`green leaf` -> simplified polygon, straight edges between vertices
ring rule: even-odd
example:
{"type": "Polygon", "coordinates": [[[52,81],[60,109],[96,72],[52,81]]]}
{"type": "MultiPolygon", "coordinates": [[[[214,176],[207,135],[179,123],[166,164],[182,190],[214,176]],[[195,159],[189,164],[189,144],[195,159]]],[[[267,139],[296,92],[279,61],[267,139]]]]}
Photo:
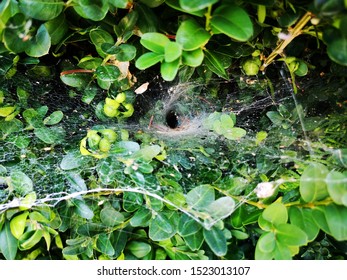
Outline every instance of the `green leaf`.
{"type": "Polygon", "coordinates": [[[161,147],[158,145],[151,145],[147,146],[141,147],[141,151],[140,149],[134,156],[136,158],[141,159],[147,162],[149,162],[156,156],[161,152],[161,147]]]}
{"type": "Polygon", "coordinates": [[[180,6],[185,10],[189,12],[194,12],[205,9],[206,8],[218,2],[218,0],[179,0],[180,6]]]}
{"type": "Polygon", "coordinates": [[[347,222],[346,224],[347,216],[347,207],[341,206],[335,204],[331,204],[327,206],[318,206],[313,209],[313,216],[315,221],[322,230],[331,235],[338,241],[343,241],[347,240],[347,222]]]}
{"type": "Polygon", "coordinates": [[[180,64],[180,59],[178,59],[172,62],[162,62],[160,70],[162,76],[165,81],[172,81],[176,77],[180,64]]]}
{"type": "Polygon", "coordinates": [[[13,188],[19,195],[24,196],[29,193],[33,191],[33,183],[31,179],[24,173],[20,171],[15,171],[11,173],[10,177],[11,181],[11,185],[13,188]]]}
{"type": "Polygon", "coordinates": [[[327,49],[327,53],[330,59],[335,62],[342,65],[347,66],[347,37],[342,35],[338,36],[340,37],[335,37],[332,41],[328,43],[327,49]]]}
{"type": "Polygon", "coordinates": [[[288,246],[277,241],[276,240],[276,245],[275,249],[273,253],[275,260],[291,260],[292,258],[291,259],[292,254],[288,246]]]}
{"type": "MultiPolygon", "coordinates": [[[[100,223],[94,223],[90,222],[81,225],[77,228],[77,232],[80,236],[81,235],[89,237],[97,235],[104,232],[108,230],[109,228],[105,226],[100,223]]],[[[73,244],[68,244],[71,245],[73,244]]]]}
{"type": "Polygon", "coordinates": [[[205,58],[204,60],[208,68],[213,72],[219,76],[225,79],[227,79],[229,78],[227,73],[224,68],[223,63],[222,65],[221,59],[219,54],[215,52],[207,50],[205,50],[205,58]]]}
{"type": "Polygon", "coordinates": [[[105,57],[105,53],[102,50],[102,46],[104,43],[108,43],[109,44],[114,45],[114,40],[111,34],[104,30],[100,29],[94,29],[90,31],[89,36],[96,49],[98,53],[101,57],[105,57]]]}
{"type": "Polygon", "coordinates": [[[289,211],[289,215],[291,224],[295,225],[305,232],[308,238],[308,242],[315,240],[319,232],[319,228],[315,222],[312,213],[312,209],[301,208],[297,207],[291,207],[289,211]]]}
{"type": "Polygon", "coordinates": [[[195,20],[191,19],[182,22],[177,31],[176,38],[176,42],[181,46],[183,50],[187,51],[191,51],[202,47],[206,45],[209,40],[211,36],[207,31],[198,24],[195,20]]]}
{"type": "Polygon", "coordinates": [[[277,241],[287,246],[303,246],[307,244],[308,240],[306,233],[298,227],[294,225],[290,224],[278,224],[280,225],[276,225],[276,230],[275,232],[277,241]]]}
{"type": "Polygon", "coordinates": [[[64,115],[62,111],[56,111],[54,112],[43,120],[44,124],[49,125],[54,125],[58,123],[62,120],[64,115]]]}
{"type": "Polygon", "coordinates": [[[247,12],[240,7],[235,5],[230,4],[228,5],[221,5],[214,11],[212,16],[211,25],[214,31],[223,33],[227,35],[233,39],[239,41],[248,41],[253,34],[253,25],[247,12]]]}
{"type": "Polygon", "coordinates": [[[136,211],[134,215],[130,220],[130,225],[133,227],[144,227],[148,226],[150,221],[152,217],[152,211],[146,208],[142,208],[137,211],[136,211]]]}
{"type": "Polygon", "coordinates": [[[134,46],[127,44],[123,44],[119,46],[119,50],[115,55],[116,59],[119,61],[123,62],[130,61],[135,58],[136,54],[136,49],[134,46]]]}
{"type": "Polygon", "coordinates": [[[115,251],[110,240],[109,236],[105,233],[101,233],[97,238],[96,242],[96,246],[100,251],[102,253],[106,255],[110,256],[114,255],[115,251]]]}
{"type": "Polygon", "coordinates": [[[205,10],[201,10],[192,12],[190,12],[182,8],[179,2],[179,0],[166,0],[165,3],[169,6],[179,11],[185,12],[201,17],[203,17],[205,13],[205,10]]]}
{"type": "Polygon", "coordinates": [[[116,258],[122,253],[127,243],[127,234],[124,230],[116,231],[118,230],[111,232],[110,236],[109,238],[112,244],[115,251],[114,256],[112,257],[116,258]]]}
{"type": "Polygon", "coordinates": [[[94,213],[93,212],[89,207],[83,200],[73,199],[72,202],[75,206],[76,207],[75,210],[76,214],[77,214],[81,217],[89,220],[93,218],[94,217],[94,213]]]}
{"type": "Polygon", "coordinates": [[[150,32],[142,35],[140,42],[144,47],[153,52],[159,54],[164,54],[165,52],[165,48],[166,46],[170,41],[166,36],[160,33],[150,32]]]}
{"type": "Polygon", "coordinates": [[[203,232],[201,229],[199,231],[193,234],[184,236],[184,240],[189,248],[194,251],[199,250],[201,247],[204,241],[204,237],[203,232]]]}
{"type": "Polygon", "coordinates": [[[227,252],[227,242],[223,232],[218,228],[217,227],[213,227],[209,230],[208,230],[204,228],[203,230],[203,234],[206,242],[209,246],[215,255],[220,256],[224,256],[227,252]]]}
{"type": "Polygon", "coordinates": [[[108,5],[108,1],[104,0],[92,1],[94,0],[75,0],[74,3],[73,7],[78,14],[82,17],[93,20],[94,21],[99,21],[103,20],[106,15],[108,11],[109,6],[108,5]]]}
{"type": "Polygon", "coordinates": [[[198,49],[191,51],[183,51],[182,54],[182,63],[191,67],[197,67],[201,65],[204,59],[204,53],[201,48],[198,48],[198,49]]]}
{"type": "Polygon", "coordinates": [[[63,170],[70,170],[75,169],[81,166],[86,162],[85,158],[81,155],[79,151],[71,151],[64,156],[60,164],[60,168],[63,170]]]}
{"type": "Polygon", "coordinates": [[[149,237],[154,241],[160,241],[171,238],[176,232],[176,228],[172,225],[169,219],[162,212],[158,212],[155,216],[151,221],[149,225],[149,237]]]}
{"type": "Polygon", "coordinates": [[[96,68],[95,74],[97,75],[97,79],[102,81],[105,82],[113,82],[117,80],[120,74],[120,72],[119,68],[113,65],[107,65],[103,66],[103,65],[96,68]]]}
{"type": "Polygon", "coordinates": [[[137,241],[132,241],[128,243],[126,247],[135,257],[139,258],[139,259],[144,257],[151,252],[152,248],[148,243],[137,241]]]}
{"type": "Polygon", "coordinates": [[[59,127],[52,127],[48,128],[46,127],[42,127],[34,130],[34,132],[36,136],[37,137],[44,142],[48,144],[60,143],[64,141],[65,134],[65,130],[63,128],[59,127]]]}
{"type": "Polygon", "coordinates": [[[141,55],[138,59],[137,58],[135,65],[138,69],[143,70],[148,68],[164,60],[164,55],[151,52],[141,55]]]}
{"type": "Polygon", "coordinates": [[[63,1],[57,0],[19,0],[19,7],[20,9],[27,17],[36,19],[42,21],[47,21],[55,18],[61,13],[63,9],[65,4],[63,1]]]}
{"type": "Polygon", "coordinates": [[[235,202],[231,197],[227,196],[219,198],[208,205],[206,205],[206,211],[214,218],[212,219],[218,220],[223,219],[230,215],[235,209],[235,202]]]}
{"type": "Polygon", "coordinates": [[[123,9],[126,9],[128,6],[130,2],[131,4],[131,0],[109,0],[108,2],[115,7],[123,9]]]}
{"type": "Polygon", "coordinates": [[[36,230],[32,230],[25,233],[20,237],[18,244],[18,248],[21,250],[28,250],[35,246],[36,244],[40,242],[40,241],[43,236],[43,231],[42,229],[38,229],[36,230]]]}
{"type": "Polygon", "coordinates": [[[280,224],[284,224],[287,223],[288,218],[288,214],[287,209],[282,202],[275,202],[270,205],[263,211],[262,216],[265,220],[276,226],[280,224]]]}
{"type": "Polygon", "coordinates": [[[272,232],[266,232],[261,235],[258,241],[256,246],[259,251],[263,252],[268,254],[274,251],[276,246],[276,237],[274,233],[272,232]]]}
{"type": "Polygon", "coordinates": [[[28,41],[23,41],[23,37],[25,37],[26,36],[28,31],[24,29],[26,25],[31,25],[31,22],[26,19],[25,15],[21,13],[17,13],[17,14],[10,18],[7,23],[2,35],[2,41],[7,49],[15,53],[20,53],[24,51],[27,47],[28,43],[28,41]]]}
{"type": "Polygon", "coordinates": [[[171,40],[169,43],[165,45],[165,61],[168,62],[172,62],[179,58],[181,56],[182,52],[182,50],[179,44],[175,42],[171,42],[171,40]]]}
{"type": "Polygon", "coordinates": [[[16,108],[15,106],[8,106],[0,108],[0,117],[6,117],[8,116],[14,112],[16,108]]]}
{"type": "Polygon", "coordinates": [[[84,180],[81,176],[80,174],[76,173],[69,173],[65,175],[68,181],[71,188],[71,191],[74,192],[86,191],[87,189],[87,187],[84,180]]]}
{"type": "Polygon", "coordinates": [[[311,202],[324,199],[329,195],[327,188],[326,182],[325,180],[329,171],[325,165],[318,163],[313,163],[306,168],[301,176],[300,181],[300,193],[303,199],[307,202],[311,202]]]}
{"type": "Polygon", "coordinates": [[[343,205],[347,207],[347,174],[343,173],[333,170],[327,175],[326,180],[328,190],[329,194],[335,203],[339,205],[343,205]]]}
{"type": "Polygon", "coordinates": [[[246,135],[247,131],[243,129],[238,127],[233,127],[227,132],[223,134],[224,137],[230,140],[238,140],[246,135]]]}
{"type": "Polygon", "coordinates": [[[112,227],[113,227],[120,224],[124,222],[124,218],[125,219],[123,214],[116,210],[112,207],[104,207],[100,212],[100,218],[102,223],[107,226],[112,227]]]}
{"type": "Polygon", "coordinates": [[[195,235],[196,233],[202,229],[202,226],[196,221],[187,215],[183,214],[182,216],[181,214],[180,220],[178,224],[178,233],[183,237],[191,235],[195,235]]]}
{"type": "Polygon", "coordinates": [[[74,73],[70,74],[60,75],[60,79],[61,79],[63,83],[69,86],[78,88],[82,88],[86,87],[89,83],[91,79],[91,77],[90,73],[74,73]]]}
{"type": "Polygon", "coordinates": [[[205,210],[206,206],[212,203],[215,199],[215,194],[214,190],[211,186],[207,185],[202,185],[197,187],[196,187],[187,193],[186,198],[187,203],[189,207],[198,210],[205,210]]]}
{"type": "Polygon", "coordinates": [[[20,237],[24,232],[26,225],[27,218],[30,212],[26,211],[18,215],[11,219],[10,223],[10,227],[12,235],[16,238],[19,239],[20,237]]]}
{"type": "Polygon", "coordinates": [[[21,131],[23,128],[23,124],[20,120],[16,119],[14,119],[10,121],[6,121],[0,122],[0,130],[5,133],[7,134],[11,134],[12,133],[21,131]]]}
{"type": "Polygon", "coordinates": [[[67,32],[69,28],[64,12],[57,17],[49,21],[48,21],[44,24],[51,38],[51,45],[55,45],[61,42],[67,32]]]}
{"type": "Polygon", "coordinates": [[[129,212],[133,212],[140,208],[142,206],[143,202],[143,195],[139,193],[131,192],[125,192],[123,196],[123,207],[125,211],[129,212]]]}
{"type": "Polygon", "coordinates": [[[8,260],[14,260],[16,256],[18,248],[18,242],[16,238],[12,235],[9,222],[5,222],[5,223],[0,232],[0,251],[7,261],[8,260]]]}
{"type": "Polygon", "coordinates": [[[32,57],[40,57],[45,55],[49,53],[49,50],[51,46],[51,39],[47,29],[44,24],[42,24],[37,31],[36,35],[30,40],[28,45],[26,49],[25,50],[26,54],[32,57]]]}

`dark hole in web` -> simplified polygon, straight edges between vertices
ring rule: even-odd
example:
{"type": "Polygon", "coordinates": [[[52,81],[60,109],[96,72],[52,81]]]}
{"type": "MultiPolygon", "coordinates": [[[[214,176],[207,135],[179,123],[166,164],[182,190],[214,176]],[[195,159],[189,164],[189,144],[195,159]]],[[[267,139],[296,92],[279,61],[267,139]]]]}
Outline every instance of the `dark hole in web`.
{"type": "Polygon", "coordinates": [[[169,110],[167,113],[165,118],[166,120],[167,125],[172,129],[174,129],[178,127],[179,127],[179,119],[177,113],[173,110],[169,110]]]}

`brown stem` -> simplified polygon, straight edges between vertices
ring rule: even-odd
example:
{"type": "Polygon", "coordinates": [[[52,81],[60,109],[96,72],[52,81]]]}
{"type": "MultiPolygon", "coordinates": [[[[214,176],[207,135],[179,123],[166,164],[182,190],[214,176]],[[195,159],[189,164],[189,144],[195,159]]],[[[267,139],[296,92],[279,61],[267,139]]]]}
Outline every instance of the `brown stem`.
{"type": "Polygon", "coordinates": [[[70,70],[62,71],[60,74],[60,76],[62,76],[70,74],[79,73],[94,73],[94,70],[80,69],[74,69],[70,70]]]}

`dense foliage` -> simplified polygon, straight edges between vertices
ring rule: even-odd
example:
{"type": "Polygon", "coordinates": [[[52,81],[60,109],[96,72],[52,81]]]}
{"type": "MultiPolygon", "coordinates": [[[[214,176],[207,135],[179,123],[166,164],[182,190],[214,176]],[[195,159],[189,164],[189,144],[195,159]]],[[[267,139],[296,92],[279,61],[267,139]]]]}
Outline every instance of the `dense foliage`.
{"type": "MultiPolygon", "coordinates": [[[[0,7],[0,258],[9,259],[288,259],[346,259],[347,243],[347,130],[346,126],[347,4],[344,0],[310,1],[240,0],[68,0],[2,0],[0,7]],[[196,123],[180,124],[175,112],[168,111],[158,98],[149,94],[150,105],[138,102],[155,79],[185,85],[182,99],[201,101],[194,104],[194,110],[214,104],[197,130],[205,132],[204,137],[185,135],[182,131],[196,123]],[[269,96],[272,102],[247,115],[235,114],[232,109],[240,102],[245,106],[269,96]],[[164,114],[174,118],[174,124],[162,131],[173,131],[175,139],[154,133],[151,128],[164,114]],[[238,102],[229,98],[230,91],[237,92],[238,102]],[[133,122],[141,124],[132,129],[133,122]]],[[[189,114],[181,108],[180,115],[189,114]]]]}

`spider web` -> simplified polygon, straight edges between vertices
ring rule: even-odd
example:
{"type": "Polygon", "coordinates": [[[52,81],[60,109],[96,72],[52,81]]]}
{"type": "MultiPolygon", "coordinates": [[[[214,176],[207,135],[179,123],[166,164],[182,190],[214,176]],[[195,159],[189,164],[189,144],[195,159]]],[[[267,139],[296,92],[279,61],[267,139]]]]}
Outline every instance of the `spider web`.
{"type": "MultiPolygon", "coordinates": [[[[149,135],[159,143],[163,143],[172,150],[167,158],[157,163],[174,172],[179,171],[184,179],[180,179],[185,195],[195,186],[212,183],[201,179],[201,172],[209,172],[213,167],[208,167],[210,155],[218,154],[215,165],[223,166],[238,149],[238,160],[240,164],[255,166],[257,150],[251,150],[255,145],[246,146],[255,141],[255,134],[263,124],[266,112],[285,103],[298,112],[300,122],[303,123],[303,116],[300,107],[300,102],[293,93],[287,78],[280,77],[270,90],[267,80],[261,77],[252,78],[236,77],[230,81],[212,79],[207,83],[198,81],[169,83],[163,82],[158,76],[151,80],[147,91],[136,96],[134,117],[123,123],[112,120],[100,119],[96,117],[95,112],[100,101],[105,98],[105,92],[98,92],[97,96],[91,104],[82,103],[83,92],[66,87],[59,81],[36,79],[26,74],[14,82],[10,80],[4,83],[5,100],[14,104],[18,102],[17,87],[23,87],[30,92],[27,107],[37,108],[44,105],[48,106],[48,114],[60,109],[65,115],[59,125],[66,132],[63,141],[55,145],[48,145],[36,137],[34,131],[29,131],[30,144],[26,147],[18,147],[17,140],[23,136],[23,131],[13,132],[0,142],[0,166],[6,167],[8,173],[0,174],[4,178],[12,170],[20,170],[29,176],[33,183],[37,198],[31,205],[49,205],[53,207],[64,201],[88,195],[95,195],[127,193],[138,193],[151,197],[185,213],[208,228],[225,217],[213,218],[209,215],[204,215],[166,199],[164,195],[169,186],[148,180],[142,187],[130,185],[126,181],[118,183],[117,187],[105,185],[90,187],[91,178],[96,176],[94,166],[88,165],[88,170],[83,170],[83,180],[88,189],[82,190],[72,187],[67,177],[71,175],[71,171],[62,169],[60,164],[70,151],[78,151],[80,142],[88,130],[99,126],[110,127],[118,131],[128,130],[131,140],[136,141],[136,135],[149,135]],[[239,141],[228,140],[203,126],[208,115],[216,111],[236,113],[237,125],[247,130],[247,135],[239,141]],[[206,166],[200,173],[194,165],[206,166]]],[[[6,181],[2,178],[0,192],[0,212],[20,206],[22,198],[8,196],[6,181]]],[[[244,203],[244,199],[255,196],[254,191],[256,184],[251,182],[242,182],[245,186],[239,194],[240,199],[234,203],[233,212],[244,203]]],[[[271,141],[267,141],[263,150],[268,148],[267,160],[279,161],[286,157],[285,148],[281,148],[281,152],[274,155],[271,141]]],[[[299,142],[311,145],[309,138],[305,133],[305,127],[301,126],[299,131],[295,131],[299,142]]],[[[225,170],[221,176],[234,178],[233,171],[225,170]]],[[[309,84],[305,88],[310,89],[311,98],[315,98],[313,85],[309,84]]],[[[327,151],[334,152],[326,146],[327,151]]],[[[296,153],[293,157],[300,156],[296,153]]]]}

